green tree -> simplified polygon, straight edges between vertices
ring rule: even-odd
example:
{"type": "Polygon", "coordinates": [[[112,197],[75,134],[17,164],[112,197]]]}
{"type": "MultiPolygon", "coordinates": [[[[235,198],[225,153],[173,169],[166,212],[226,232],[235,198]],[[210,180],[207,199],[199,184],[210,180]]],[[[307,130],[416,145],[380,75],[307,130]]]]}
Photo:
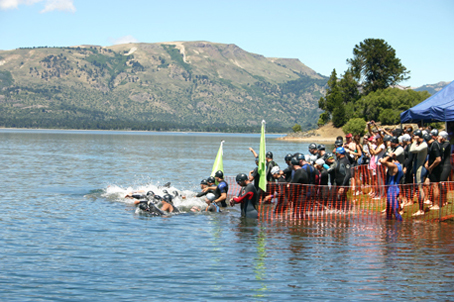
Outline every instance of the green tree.
{"type": "Polygon", "coordinates": [[[358,89],[358,84],[356,80],[355,80],[351,71],[347,70],[342,77],[338,83],[339,88],[341,92],[342,98],[345,105],[345,113],[347,120],[351,119],[355,116],[356,108],[355,103],[359,100],[361,96],[358,89]]]}
{"type": "Polygon", "coordinates": [[[406,67],[402,65],[400,59],[396,57],[396,51],[382,39],[366,39],[354,47],[352,59],[347,59],[347,62],[352,73],[355,78],[362,86],[364,95],[379,89],[384,89],[390,86],[411,78],[407,75],[411,72],[407,71],[406,67]]]}
{"type": "Polygon", "coordinates": [[[360,96],[358,89],[358,85],[351,72],[347,71],[340,80],[338,80],[336,70],[334,69],[327,83],[328,89],[325,97],[321,97],[319,101],[319,108],[325,111],[320,116],[318,122],[319,126],[326,124],[330,120],[332,120],[335,127],[342,127],[354,114],[354,105],[360,96]]]}
{"type": "Polygon", "coordinates": [[[302,130],[302,129],[301,125],[297,124],[295,124],[292,128],[292,129],[295,133],[297,132],[301,132],[302,130]]]}
{"type": "Polygon", "coordinates": [[[362,117],[366,120],[372,120],[385,122],[387,124],[394,124],[399,123],[400,113],[418,104],[429,97],[431,95],[426,91],[403,90],[396,88],[390,88],[382,90],[378,90],[363,97],[357,102],[357,110],[359,117],[362,117]]]}
{"type": "Polygon", "coordinates": [[[364,136],[366,126],[366,122],[364,119],[360,118],[352,118],[354,119],[350,119],[342,128],[342,129],[344,132],[345,133],[351,133],[354,135],[358,134],[362,136],[363,134],[364,136]]]}

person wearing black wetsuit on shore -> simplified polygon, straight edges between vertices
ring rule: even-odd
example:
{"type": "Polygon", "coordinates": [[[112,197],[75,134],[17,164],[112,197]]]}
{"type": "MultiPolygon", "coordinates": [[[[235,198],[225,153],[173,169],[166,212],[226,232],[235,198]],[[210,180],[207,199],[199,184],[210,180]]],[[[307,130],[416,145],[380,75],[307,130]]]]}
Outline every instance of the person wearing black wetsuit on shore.
{"type": "Polygon", "coordinates": [[[346,150],[342,147],[338,147],[336,150],[337,164],[334,170],[334,180],[337,188],[337,201],[342,203],[342,208],[346,209],[349,207],[347,199],[347,192],[351,176],[351,165],[349,160],[346,156],[346,150]]]}
{"type": "Polygon", "coordinates": [[[404,162],[402,166],[404,174],[403,178],[403,182],[406,186],[403,186],[402,199],[403,199],[402,208],[413,204],[414,193],[415,189],[413,185],[414,178],[413,175],[413,171],[414,153],[410,152],[411,138],[410,134],[404,134],[402,137],[403,146],[404,150],[404,162]]]}
{"type": "Polygon", "coordinates": [[[258,206],[258,193],[255,187],[249,180],[247,175],[243,173],[239,173],[236,177],[237,184],[241,186],[242,188],[239,193],[237,197],[231,199],[229,204],[233,207],[236,203],[241,203],[241,216],[245,218],[252,218],[257,219],[258,217],[257,204],[258,206]]]}
{"type": "Polygon", "coordinates": [[[438,141],[438,129],[433,129],[429,134],[425,134],[424,137],[429,146],[428,153],[428,159],[425,164],[425,168],[427,169],[428,173],[428,177],[425,182],[426,184],[430,183],[431,184],[429,188],[431,188],[433,193],[432,196],[432,205],[428,208],[431,210],[439,210],[439,184],[442,172],[441,159],[443,154],[440,145],[438,141]]]}
{"type": "Polygon", "coordinates": [[[449,141],[448,140],[448,133],[445,131],[441,131],[439,134],[439,141],[442,153],[442,163],[441,161],[440,165],[442,168],[442,172],[440,178],[440,182],[442,182],[441,187],[442,200],[447,201],[447,190],[448,192],[447,184],[443,182],[449,181],[448,180],[448,179],[451,173],[452,168],[451,161],[451,145],[449,141]]]}
{"type": "Polygon", "coordinates": [[[448,133],[445,131],[441,131],[439,134],[439,142],[441,147],[442,153],[442,161],[440,164],[441,168],[442,166],[442,171],[440,179],[441,182],[447,181],[451,173],[452,168],[451,161],[451,147],[450,142],[446,139],[448,139],[448,133]]]}

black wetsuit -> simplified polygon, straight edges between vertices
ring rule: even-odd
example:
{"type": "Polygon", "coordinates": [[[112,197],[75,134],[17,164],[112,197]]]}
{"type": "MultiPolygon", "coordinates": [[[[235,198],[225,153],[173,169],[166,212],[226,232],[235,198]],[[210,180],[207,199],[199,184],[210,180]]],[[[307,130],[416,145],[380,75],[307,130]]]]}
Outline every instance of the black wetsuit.
{"type": "MultiPolygon", "coordinates": [[[[436,159],[438,157],[442,158],[441,157],[442,155],[442,151],[439,142],[435,140],[430,144],[428,152],[428,166],[430,167],[436,159]]],[[[429,178],[431,182],[439,182],[441,177],[442,169],[441,161],[432,171],[429,175],[429,178]]]]}
{"type": "Polygon", "coordinates": [[[153,202],[146,200],[141,200],[138,205],[138,206],[142,211],[147,212],[151,214],[157,216],[161,216],[166,214],[156,206],[153,202]]]}
{"type": "Polygon", "coordinates": [[[329,175],[327,170],[324,168],[320,171],[319,172],[319,178],[318,185],[322,185],[324,186],[328,185],[328,179],[329,179],[328,175],[329,175]]]}
{"type": "MultiPolygon", "coordinates": [[[[216,188],[215,193],[215,199],[218,199],[221,195],[223,193],[228,194],[228,184],[223,180],[221,180],[216,188]]],[[[218,205],[223,207],[227,207],[226,200],[222,200],[218,205]]]]}
{"type": "Polygon", "coordinates": [[[283,171],[285,178],[286,182],[290,182],[292,178],[292,170],[291,166],[286,167],[283,171]]]}
{"type": "Polygon", "coordinates": [[[440,179],[440,181],[447,181],[450,175],[452,167],[451,164],[451,146],[449,142],[450,141],[446,141],[441,145],[442,157],[442,162],[438,165],[442,167],[442,171],[440,179]]]}
{"type": "Polygon", "coordinates": [[[291,181],[291,183],[308,184],[309,184],[309,176],[306,170],[302,168],[295,170],[294,176],[293,177],[291,181]]]}
{"type": "Polygon", "coordinates": [[[405,159],[403,165],[406,169],[406,173],[404,175],[404,183],[407,184],[412,184],[413,182],[413,163],[415,159],[414,157],[415,157],[414,153],[410,152],[410,144],[408,144],[404,149],[404,153],[405,159]]]}
{"type": "Polygon", "coordinates": [[[206,192],[202,192],[204,191],[197,193],[196,197],[200,197],[204,196],[209,193],[211,193],[215,194],[215,191],[211,190],[207,190],[206,192]]]}
{"type": "Polygon", "coordinates": [[[258,167],[256,167],[253,171],[251,175],[253,178],[254,182],[253,186],[254,185],[257,191],[259,188],[260,174],[258,172],[258,167]]]}
{"type": "Polygon", "coordinates": [[[266,175],[267,181],[272,181],[271,169],[276,166],[278,166],[277,163],[272,160],[268,162],[266,162],[266,175]]]}
{"type": "Polygon", "coordinates": [[[334,171],[335,184],[338,186],[348,186],[351,176],[351,165],[349,160],[346,155],[345,157],[339,159],[335,168],[334,171]]]}
{"type": "Polygon", "coordinates": [[[257,191],[255,187],[251,182],[244,187],[240,190],[239,196],[233,200],[236,202],[241,202],[241,216],[247,218],[258,218],[258,212],[256,207],[258,203],[258,198],[259,196],[257,191]]]}

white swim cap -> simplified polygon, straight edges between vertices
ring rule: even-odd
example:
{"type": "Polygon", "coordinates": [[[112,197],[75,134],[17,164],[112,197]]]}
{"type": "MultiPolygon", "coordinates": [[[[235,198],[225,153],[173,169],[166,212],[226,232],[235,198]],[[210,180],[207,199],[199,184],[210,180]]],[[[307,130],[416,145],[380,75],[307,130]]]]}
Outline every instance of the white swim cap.
{"type": "Polygon", "coordinates": [[[448,133],[445,131],[440,131],[438,135],[444,139],[448,139],[448,133]]]}
{"type": "Polygon", "coordinates": [[[315,163],[315,164],[319,166],[323,166],[325,163],[325,161],[321,158],[320,158],[316,160],[315,163]]]}
{"type": "Polygon", "coordinates": [[[211,193],[207,193],[209,194],[206,194],[206,198],[210,201],[216,200],[215,199],[215,194],[211,193]]]}
{"type": "Polygon", "coordinates": [[[279,166],[275,166],[271,169],[270,173],[272,174],[276,174],[279,173],[280,169],[279,166]]]}

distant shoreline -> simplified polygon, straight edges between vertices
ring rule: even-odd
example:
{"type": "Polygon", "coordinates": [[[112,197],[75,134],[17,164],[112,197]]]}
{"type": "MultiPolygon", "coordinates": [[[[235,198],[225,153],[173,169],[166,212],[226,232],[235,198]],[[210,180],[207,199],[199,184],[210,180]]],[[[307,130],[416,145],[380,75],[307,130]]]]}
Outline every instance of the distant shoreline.
{"type": "MultiPolygon", "coordinates": [[[[119,132],[123,132],[146,133],[190,133],[211,134],[255,134],[260,135],[260,132],[217,132],[195,131],[184,131],[168,130],[164,131],[150,130],[131,130],[107,129],[109,130],[103,129],[74,129],[52,128],[20,128],[4,127],[0,127],[0,130],[19,130],[42,131],[42,130],[49,131],[84,131],[89,132],[93,131],[102,132],[100,131],[107,132],[112,131],[119,132]]],[[[272,138],[275,139],[282,139],[288,135],[287,133],[268,133],[266,134],[275,136],[278,135],[283,136],[278,138],[272,138]]]]}

